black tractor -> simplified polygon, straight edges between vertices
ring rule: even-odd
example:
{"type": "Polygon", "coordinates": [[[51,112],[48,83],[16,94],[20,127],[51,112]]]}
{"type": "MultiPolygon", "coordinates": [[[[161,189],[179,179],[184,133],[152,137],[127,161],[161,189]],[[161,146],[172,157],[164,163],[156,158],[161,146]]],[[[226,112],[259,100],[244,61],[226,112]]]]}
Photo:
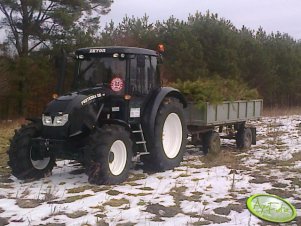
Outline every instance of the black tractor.
{"type": "Polygon", "coordinates": [[[160,53],[152,50],[129,47],[95,47],[79,49],[75,52],[76,65],[73,85],[69,92],[57,97],[48,104],[40,119],[34,119],[28,124],[21,127],[14,136],[8,151],[9,157],[9,164],[13,175],[20,179],[37,179],[50,174],[55,164],[56,159],[64,159],[77,160],[85,166],[90,183],[101,184],[119,184],[127,179],[134,157],[139,157],[144,165],[158,171],[172,169],[181,163],[186,146],[187,130],[183,110],[187,105],[185,99],[178,90],[168,87],[161,87],[159,67],[162,60],[160,53]]]}

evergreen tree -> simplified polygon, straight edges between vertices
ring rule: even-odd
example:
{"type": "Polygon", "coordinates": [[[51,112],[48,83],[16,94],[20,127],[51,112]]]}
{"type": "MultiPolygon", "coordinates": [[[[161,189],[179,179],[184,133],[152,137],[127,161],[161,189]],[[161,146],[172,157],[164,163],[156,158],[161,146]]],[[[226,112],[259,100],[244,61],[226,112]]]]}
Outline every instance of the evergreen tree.
{"type": "Polygon", "coordinates": [[[75,26],[79,26],[80,21],[90,22],[88,24],[98,25],[99,19],[99,15],[108,13],[110,9],[109,8],[112,2],[111,0],[74,0],[72,1],[66,0],[3,0],[0,3],[0,10],[5,17],[0,21],[1,25],[7,28],[9,32],[9,36],[8,39],[15,47],[19,56],[26,56],[36,48],[42,44],[47,45],[51,39],[55,38],[60,40],[66,36],[66,33],[75,26]],[[97,12],[97,16],[94,16],[93,12],[97,12]]]}

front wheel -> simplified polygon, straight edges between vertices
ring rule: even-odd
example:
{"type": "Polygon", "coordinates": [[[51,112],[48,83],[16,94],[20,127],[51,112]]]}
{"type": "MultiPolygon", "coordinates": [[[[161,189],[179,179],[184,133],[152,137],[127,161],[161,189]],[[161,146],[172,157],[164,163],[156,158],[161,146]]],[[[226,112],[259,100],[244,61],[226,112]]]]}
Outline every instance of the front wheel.
{"type": "Polygon", "coordinates": [[[12,174],[19,179],[37,179],[45,176],[46,175],[50,174],[55,164],[55,157],[53,153],[45,153],[44,156],[41,156],[41,151],[36,148],[32,145],[32,138],[39,137],[41,130],[41,125],[38,123],[30,123],[30,124],[22,126],[20,130],[17,131],[12,139],[8,152],[9,158],[8,164],[12,170],[12,174]]]}
{"type": "Polygon", "coordinates": [[[187,130],[183,112],[183,107],[181,103],[176,99],[172,98],[166,98],[162,103],[157,113],[155,124],[155,131],[153,139],[149,139],[147,143],[150,154],[149,156],[143,156],[142,160],[146,166],[155,170],[164,171],[179,166],[183,158],[184,153],[186,148],[187,136],[187,130]]]}
{"type": "Polygon", "coordinates": [[[91,134],[89,143],[86,148],[85,153],[86,157],[84,158],[88,160],[86,164],[87,168],[87,173],[89,178],[89,182],[93,184],[118,184],[126,180],[128,176],[132,158],[132,143],[129,132],[125,130],[122,126],[114,125],[106,125],[101,128],[99,128],[92,134],[91,134]]]}

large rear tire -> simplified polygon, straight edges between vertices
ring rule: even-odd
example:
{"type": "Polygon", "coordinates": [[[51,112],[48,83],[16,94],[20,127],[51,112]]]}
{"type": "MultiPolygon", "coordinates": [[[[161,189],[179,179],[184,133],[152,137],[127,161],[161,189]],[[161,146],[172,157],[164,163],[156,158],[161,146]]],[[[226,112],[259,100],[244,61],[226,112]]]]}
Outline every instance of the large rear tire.
{"type": "Polygon", "coordinates": [[[129,171],[131,166],[132,156],[132,142],[130,139],[130,133],[121,126],[115,125],[105,125],[102,127],[97,129],[91,136],[85,151],[85,155],[88,178],[89,182],[93,184],[118,184],[124,182],[128,177],[129,171]]]}
{"type": "Polygon", "coordinates": [[[150,137],[147,142],[148,148],[150,155],[146,156],[142,156],[141,160],[142,160],[147,167],[154,170],[163,171],[171,169],[180,165],[186,148],[187,136],[187,130],[186,123],[184,118],[183,107],[181,103],[177,99],[171,98],[166,98],[162,103],[157,113],[154,130],[155,130],[154,137],[152,138],[150,137]]]}
{"type": "Polygon", "coordinates": [[[38,179],[50,174],[55,164],[55,157],[53,153],[48,153],[48,156],[41,159],[36,159],[32,156],[38,155],[39,150],[35,149],[32,144],[32,138],[39,136],[41,131],[41,127],[40,123],[30,123],[30,124],[22,126],[20,130],[17,131],[11,141],[11,143],[8,151],[9,159],[8,165],[10,166],[13,175],[19,179],[38,179]]]}

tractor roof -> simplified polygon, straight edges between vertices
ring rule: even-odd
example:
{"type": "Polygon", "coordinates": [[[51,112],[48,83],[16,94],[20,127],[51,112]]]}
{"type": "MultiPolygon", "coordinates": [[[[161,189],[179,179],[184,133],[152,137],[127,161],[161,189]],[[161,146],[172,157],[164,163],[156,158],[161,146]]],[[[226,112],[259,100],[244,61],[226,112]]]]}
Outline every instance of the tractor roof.
{"type": "Polygon", "coordinates": [[[142,48],[133,47],[115,46],[106,46],[102,47],[91,47],[83,48],[76,50],[76,54],[112,54],[117,53],[121,54],[122,53],[128,54],[132,54],[151,55],[156,56],[158,55],[156,51],[142,48]]]}

